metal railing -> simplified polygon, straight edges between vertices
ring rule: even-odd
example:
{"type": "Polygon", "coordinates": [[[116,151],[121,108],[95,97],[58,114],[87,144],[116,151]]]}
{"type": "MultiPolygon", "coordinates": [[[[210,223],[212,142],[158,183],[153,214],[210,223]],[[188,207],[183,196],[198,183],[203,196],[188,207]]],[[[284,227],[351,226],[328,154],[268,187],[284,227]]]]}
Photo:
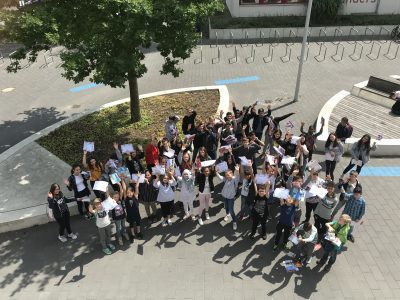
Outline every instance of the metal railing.
{"type": "Polygon", "coordinates": [[[315,60],[319,62],[320,62],[324,61],[326,57],[327,49],[326,45],[323,43],[321,43],[319,48],[319,52],[318,55],[314,56],[315,60]]]}
{"type": "Polygon", "coordinates": [[[387,43],[391,35],[391,31],[386,28],[382,26],[380,29],[379,34],[379,36],[382,36],[383,35],[382,32],[383,31],[387,33],[385,35],[388,37],[384,40],[381,40],[380,43],[383,44],[387,43]]]}
{"type": "Polygon", "coordinates": [[[276,28],[274,31],[274,37],[272,42],[272,46],[278,46],[280,38],[280,34],[278,30],[276,28]]]}
{"type": "Polygon", "coordinates": [[[357,37],[359,35],[359,31],[353,27],[351,27],[349,32],[348,39],[348,44],[354,44],[355,42],[355,40],[351,40],[351,37],[355,35],[352,34],[353,32],[356,33],[357,37]]]}
{"type": "Polygon", "coordinates": [[[374,41],[373,42],[371,46],[370,52],[366,55],[369,59],[373,60],[377,60],[379,57],[382,45],[381,43],[374,41]],[[376,56],[373,55],[374,49],[375,48],[377,48],[377,52],[376,56]],[[373,46],[377,45],[376,46],[376,47],[373,46]]]}
{"type": "Polygon", "coordinates": [[[194,64],[199,64],[203,62],[203,49],[201,45],[200,48],[200,58],[198,58],[194,59],[194,64]]]}
{"type": "Polygon", "coordinates": [[[247,29],[245,32],[245,39],[244,37],[246,44],[245,42],[245,46],[242,44],[241,43],[241,47],[247,47],[249,44],[248,40],[249,42],[249,35],[247,29]]]}
{"type": "MultiPolygon", "coordinates": [[[[325,38],[327,37],[327,33],[326,29],[322,28],[319,30],[318,39],[321,40],[322,36],[325,38]]],[[[315,42],[319,45],[326,43],[324,42],[315,42]]]]}
{"type": "Polygon", "coordinates": [[[50,49],[46,51],[45,51],[43,56],[44,56],[45,65],[47,68],[49,64],[54,63],[54,58],[52,54],[52,50],[50,49]]]}
{"type": "Polygon", "coordinates": [[[281,57],[280,58],[282,62],[286,63],[290,61],[291,59],[291,55],[292,51],[291,46],[290,44],[286,44],[286,46],[285,55],[281,57]]]}
{"type": "Polygon", "coordinates": [[[334,35],[334,41],[332,41],[332,44],[336,45],[340,43],[341,43],[342,38],[343,34],[343,31],[339,28],[335,28],[334,35]]]}
{"type": "Polygon", "coordinates": [[[251,45],[251,50],[250,57],[246,58],[246,62],[249,63],[253,63],[255,60],[255,49],[254,45],[251,45]]]}
{"type": "Polygon", "coordinates": [[[235,44],[234,51],[234,56],[228,59],[229,63],[237,63],[238,61],[238,56],[237,47],[235,44]]]}
{"type": "Polygon", "coordinates": [[[343,60],[344,53],[345,49],[344,45],[341,43],[340,43],[336,45],[336,49],[335,54],[334,53],[331,57],[335,62],[339,62],[339,61],[343,60]],[[341,48],[341,52],[340,50],[341,48]]]}
{"type": "Polygon", "coordinates": [[[384,55],[387,59],[392,60],[396,59],[398,54],[400,44],[398,44],[392,41],[390,41],[387,52],[384,55]],[[395,48],[395,51],[393,55],[391,53],[393,52],[392,47],[392,45],[395,45],[394,50],[395,48]]]}
{"type": "Polygon", "coordinates": [[[257,44],[256,42],[256,47],[259,47],[264,45],[265,36],[263,31],[261,30],[260,29],[259,36],[260,41],[261,39],[261,44],[257,44]]]}
{"type": "Polygon", "coordinates": [[[220,63],[221,55],[221,51],[219,46],[217,49],[217,56],[216,58],[212,58],[212,64],[219,63],[220,63]]]}
{"type": "MultiPolygon", "coordinates": [[[[233,36],[234,36],[232,31],[231,30],[229,36],[230,34],[230,40],[229,47],[232,47],[233,45],[233,36]]],[[[228,44],[224,45],[228,48],[228,44]]]]}
{"type": "Polygon", "coordinates": [[[218,46],[218,33],[216,30],[215,35],[215,45],[212,45],[212,40],[210,43],[210,48],[217,48],[218,46]]]}
{"type": "Polygon", "coordinates": [[[364,40],[363,42],[366,44],[368,44],[372,43],[372,37],[371,39],[367,41],[366,39],[369,35],[371,37],[375,35],[375,33],[371,28],[367,26],[365,29],[364,40]],[[369,32],[372,34],[367,34],[369,32]]]}
{"type": "Polygon", "coordinates": [[[274,46],[271,44],[269,44],[268,47],[268,52],[266,57],[263,57],[264,62],[267,63],[272,62],[274,53],[274,46]]]}
{"type": "Polygon", "coordinates": [[[361,59],[364,47],[363,44],[357,41],[356,42],[354,45],[353,52],[351,55],[348,56],[354,61],[357,61],[361,59]],[[357,53],[359,48],[360,49],[359,52],[360,52],[358,56],[357,53]]]}

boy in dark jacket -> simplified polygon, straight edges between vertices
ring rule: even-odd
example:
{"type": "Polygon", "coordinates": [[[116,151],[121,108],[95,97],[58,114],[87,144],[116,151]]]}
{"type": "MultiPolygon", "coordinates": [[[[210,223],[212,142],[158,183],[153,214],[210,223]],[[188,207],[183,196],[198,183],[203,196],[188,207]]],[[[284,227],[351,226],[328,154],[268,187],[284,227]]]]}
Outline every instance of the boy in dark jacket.
{"type": "Polygon", "coordinates": [[[258,224],[261,223],[262,235],[263,240],[266,240],[266,224],[267,218],[269,214],[268,209],[268,205],[267,203],[268,199],[269,183],[267,186],[263,185],[256,187],[257,193],[254,199],[252,210],[252,217],[253,221],[252,226],[252,231],[249,238],[253,239],[257,229],[258,224]]]}

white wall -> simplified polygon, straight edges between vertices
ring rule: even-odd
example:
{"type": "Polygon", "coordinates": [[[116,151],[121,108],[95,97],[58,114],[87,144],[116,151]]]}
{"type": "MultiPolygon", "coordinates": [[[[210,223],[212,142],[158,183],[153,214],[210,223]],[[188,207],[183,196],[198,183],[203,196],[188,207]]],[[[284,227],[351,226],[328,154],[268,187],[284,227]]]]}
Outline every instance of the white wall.
{"type": "Polygon", "coordinates": [[[381,0],[379,6],[378,14],[400,14],[400,1],[398,0],[381,0]]]}
{"type": "MultiPolygon", "coordinates": [[[[375,13],[377,5],[378,5],[378,0],[343,0],[343,7],[341,13],[341,14],[346,15],[357,13],[363,13],[368,14],[375,13]]],[[[386,0],[381,0],[381,2],[385,1],[386,0]]]]}
{"type": "MultiPolygon", "coordinates": [[[[260,5],[257,4],[253,5],[239,5],[240,0],[226,0],[226,3],[231,13],[232,17],[250,17],[273,16],[302,16],[306,15],[306,3],[300,4],[280,4],[272,5],[274,4],[260,5]]],[[[343,7],[340,13],[344,15],[364,13],[367,14],[374,14],[378,6],[378,14],[400,14],[400,0],[343,0],[343,7]]]]}

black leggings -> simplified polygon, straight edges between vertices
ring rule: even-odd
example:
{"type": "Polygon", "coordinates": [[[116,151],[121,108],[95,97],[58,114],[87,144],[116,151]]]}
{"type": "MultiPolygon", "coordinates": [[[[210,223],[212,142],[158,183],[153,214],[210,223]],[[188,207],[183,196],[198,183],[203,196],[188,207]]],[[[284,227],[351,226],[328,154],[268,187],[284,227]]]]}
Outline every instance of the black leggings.
{"type": "MultiPolygon", "coordinates": [[[[352,164],[352,160],[351,160],[348,166],[344,169],[343,174],[347,174],[355,165],[356,164],[352,164]]],[[[356,170],[359,175],[364,164],[360,165],[362,166],[357,165],[356,170]]]]}
{"type": "Polygon", "coordinates": [[[80,215],[84,215],[83,206],[85,206],[86,214],[90,215],[89,210],[89,202],[79,201],[77,201],[78,210],[80,215]]]}
{"type": "Polygon", "coordinates": [[[306,207],[305,222],[309,222],[311,215],[312,212],[315,211],[316,208],[318,204],[318,202],[316,203],[310,203],[306,201],[306,207]]]}
{"type": "Polygon", "coordinates": [[[166,217],[171,216],[173,215],[174,201],[173,199],[172,201],[164,202],[160,202],[162,213],[162,217],[164,218],[168,218],[166,217]]]}
{"type": "Polygon", "coordinates": [[[59,225],[59,235],[62,236],[64,235],[64,232],[66,228],[68,234],[72,233],[72,231],[70,225],[70,216],[69,212],[65,212],[60,218],[56,218],[56,220],[59,225]]]}
{"type": "Polygon", "coordinates": [[[326,175],[330,175],[332,182],[334,179],[334,172],[336,165],[336,161],[334,161],[326,160],[325,163],[326,171],[326,175]]]}
{"type": "Polygon", "coordinates": [[[253,217],[252,230],[251,235],[253,235],[256,233],[257,227],[259,223],[261,224],[262,234],[262,236],[265,236],[266,234],[266,216],[261,216],[257,213],[253,213],[253,217]]]}

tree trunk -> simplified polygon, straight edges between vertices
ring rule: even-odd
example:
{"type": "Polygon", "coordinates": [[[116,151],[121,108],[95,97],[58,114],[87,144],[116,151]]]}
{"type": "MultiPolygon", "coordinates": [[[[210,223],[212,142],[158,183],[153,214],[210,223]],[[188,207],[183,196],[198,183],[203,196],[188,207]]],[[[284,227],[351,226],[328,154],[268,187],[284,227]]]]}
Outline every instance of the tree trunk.
{"type": "Polygon", "coordinates": [[[131,119],[132,123],[140,121],[141,117],[140,108],[139,98],[138,87],[137,77],[133,74],[132,73],[128,73],[128,78],[130,97],[130,109],[131,119]]]}

